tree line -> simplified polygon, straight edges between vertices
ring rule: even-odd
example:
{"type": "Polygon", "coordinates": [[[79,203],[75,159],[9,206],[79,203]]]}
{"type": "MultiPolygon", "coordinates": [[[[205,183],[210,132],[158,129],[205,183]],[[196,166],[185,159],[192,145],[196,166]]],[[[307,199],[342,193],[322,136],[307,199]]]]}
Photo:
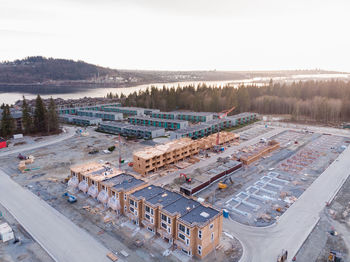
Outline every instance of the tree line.
{"type": "MultiPolygon", "coordinates": [[[[263,86],[254,85],[245,85],[235,86],[227,85],[223,87],[209,86],[204,83],[196,86],[192,85],[181,87],[169,87],[157,88],[153,86],[144,91],[134,92],[127,96],[121,94],[119,97],[124,106],[132,106],[152,108],[157,108],[163,111],[182,110],[187,110],[209,112],[219,112],[232,107],[236,106],[234,113],[249,111],[265,114],[291,114],[295,120],[299,120],[303,118],[325,122],[350,121],[350,82],[340,80],[306,81],[302,81],[290,83],[285,83],[273,82],[272,79],[269,83],[263,86]]],[[[109,92],[108,97],[117,97],[109,92]]]]}
{"type": "Polygon", "coordinates": [[[0,129],[0,136],[7,138],[11,136],[16,133],[33,134],[53,134],[59,132],[59,121],[55,103],[53,99],[51,98],[47,107],[46,107],[41,98],[39,94],[36,99],[35,104],[34,112],[32,114],[32,110],[29,106],[24,96],[23,95],[22,112],[22,124],[16,127],[15,120],[12,116],[9,104],[4,104],[1,106],[2,112],[2,117],[0,129]]]}

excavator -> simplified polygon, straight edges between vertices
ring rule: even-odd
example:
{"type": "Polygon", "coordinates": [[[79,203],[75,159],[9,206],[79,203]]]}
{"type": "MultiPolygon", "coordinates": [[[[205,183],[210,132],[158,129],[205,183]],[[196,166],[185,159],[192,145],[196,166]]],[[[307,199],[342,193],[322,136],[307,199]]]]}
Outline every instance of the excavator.
{"type": "Polygon", "coordinates": [[[187,183],[191,183],[192,179],[191,181],[191,178],[187,177],[188,176],[184,173],[180,173],[180,178],[183,177],[184,177],[187,183]]]}
{"type": "Polygon", "coordinates": [[[226,189],[227,187],[228,181],[232,184],[230,185],[234,184],[234,182],[231,177],[227,177],[227,178],[223,180],[218,183],[218,188],[222,190],[222,189],[226,189]]]}

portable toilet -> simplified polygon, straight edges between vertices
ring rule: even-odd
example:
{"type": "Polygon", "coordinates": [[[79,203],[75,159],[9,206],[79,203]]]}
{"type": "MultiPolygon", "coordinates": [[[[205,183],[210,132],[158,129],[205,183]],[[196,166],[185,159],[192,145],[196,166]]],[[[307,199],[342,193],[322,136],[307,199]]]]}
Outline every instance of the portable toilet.
{"type": "Polygon", "coordinates": [[[14,234],[12,228],[7,224],[9,223],[4,223],[0,225],[0,237],[2,241],[2,242],[6,242],[10,240],[14,239],[14,234]]]}
{"type": "Polygon", "coordinates": [[[224,209],[223,210],[223,217],[225,218],[229,218],[229,214],[228,210],[224,209]]]}

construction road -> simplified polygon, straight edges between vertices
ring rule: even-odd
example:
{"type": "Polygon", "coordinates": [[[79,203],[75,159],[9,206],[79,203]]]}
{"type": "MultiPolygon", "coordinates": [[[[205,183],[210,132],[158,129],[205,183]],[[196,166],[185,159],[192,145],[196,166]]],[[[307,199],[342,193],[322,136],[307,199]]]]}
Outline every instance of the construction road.
{"type": "Polygon", "coordinates": [[[64,262],[79,262],[83,261],[87,262],[106,261],[111,261],[105,256],[109,251],[85,231],[77,226],[71,221],[28,190],[23,188],[15,182],[6,174],[0,169],[0,202],[47,252],[55,261],[64,262]]]}
{"type": "Polygon", "coordinates": [[[229,232],[242,242],[244,250],[243,256],[240,261],[247,262],[276,261],[277,257],[283,249],[288,250],[289,255],[288,262],[295,255],[319,220],[319,214],[324,209],[326,202],[331,201],[350,174],[350,145],[313,183],[289,209],[278,219],[277,223],[271,226],[262,228],[246,226],[234,221],[225,219],[224,224],[224,231],[229,232]]]}

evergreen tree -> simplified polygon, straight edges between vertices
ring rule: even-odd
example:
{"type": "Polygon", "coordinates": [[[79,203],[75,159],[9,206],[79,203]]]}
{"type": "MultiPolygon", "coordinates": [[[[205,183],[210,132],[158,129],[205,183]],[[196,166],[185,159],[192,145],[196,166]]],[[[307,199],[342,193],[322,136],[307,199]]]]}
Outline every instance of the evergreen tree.
{"type": "Polygon", "coordinates": [[[50,132],[54,132],[58,131],[59,127],[57,111],[56,110],[56,106],[54,101],[52,97],[51,97],[49,106],[48,107],[48,131],[50,132]]]}
{"type": "Polygon", "coordinates": [[[32,132],[33,124],[33,120],[30,111],[29,107],[24,96],[23,95],[22,113],[22,122],[24,130],[24,133],[27,134],[31,132],[32,132]]]}
{"type": "Polygon", "coordinates": [[[5,105],[3,109],[2,116],[0,132],[1,136],[6,137],[8,137],[12,135],[14,131],[15,126],[13,125],[15,124],[10,112],[10,108],[9,105],[5,105]]]}
{"type": "Polygon", "coordinates": [[[41,98],[39,94],[36,99],[35,109],[34,116],[34,128],[36,132],[46,132],[47,130],[47,122],[48,124],[47,117],[47,111],[41,98]]]}

